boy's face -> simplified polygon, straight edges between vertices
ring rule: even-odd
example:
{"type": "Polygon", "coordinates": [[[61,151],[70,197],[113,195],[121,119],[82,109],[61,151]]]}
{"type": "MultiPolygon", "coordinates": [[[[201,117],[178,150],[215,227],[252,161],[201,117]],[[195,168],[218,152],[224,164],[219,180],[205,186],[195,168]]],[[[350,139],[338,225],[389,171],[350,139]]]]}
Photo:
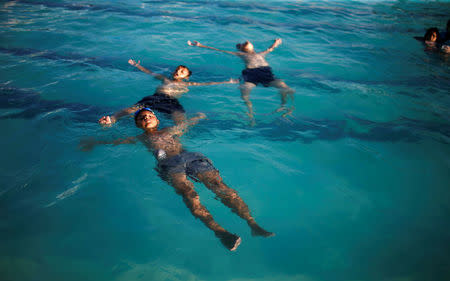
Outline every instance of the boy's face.
{"type": "Polygon", "coordinates": [[[188,69],[185,67],[178,67],[173,74],[173,78],[176,79],[187,79],[185,78],[189,77],[189,69],[188,69]]]}
{"type": "Polygon", "coordinates": [[[437,36],[436,32],[433,32],[430,37],[430,40],[431,42],[435,42],[437,40],[437,36]]]}
{"type": "Polygon", "coordinates": [[[142,110],[138,115],[136,118],[136,125],[137,127],[142,129],[145,130],[157,128],[159,124],[159,120],[157,118],[153,113],[146,110],[142,110]]]}

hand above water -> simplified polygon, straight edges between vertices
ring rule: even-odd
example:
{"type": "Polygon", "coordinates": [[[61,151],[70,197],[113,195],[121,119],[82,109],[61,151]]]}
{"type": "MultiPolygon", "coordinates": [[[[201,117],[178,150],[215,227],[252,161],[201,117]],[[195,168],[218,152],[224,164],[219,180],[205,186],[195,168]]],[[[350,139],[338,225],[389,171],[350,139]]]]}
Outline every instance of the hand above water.
{"type": "Polygon", "coordinates": [[[102,125],[110,125],[115,123],[116,121],[116,119],[112,116],[103,116],[103,117],[99,119],[98,123],[102,125]]]}
{"type": "Polygon", "coordinates": [[[281,43],[282,45],[282,39],[281,38],[277,38],[277,40],[276,38],[274,43],[275,47],[280,45],[281,43]]]}
{"type": "Polygon", "coordinates": [[[197,46],[199,47],[203,45],[199,42],[197,41],[190,42],[192,41],[188,40],[187,43],[189,46],[197,46]]]}
{"type": "Polygon", "coordinates": [[[133,66],[137,66],[140,65],[140,59],[136,64],[136,61],[132,59],[129,59],[128,63],[133,66]]]}

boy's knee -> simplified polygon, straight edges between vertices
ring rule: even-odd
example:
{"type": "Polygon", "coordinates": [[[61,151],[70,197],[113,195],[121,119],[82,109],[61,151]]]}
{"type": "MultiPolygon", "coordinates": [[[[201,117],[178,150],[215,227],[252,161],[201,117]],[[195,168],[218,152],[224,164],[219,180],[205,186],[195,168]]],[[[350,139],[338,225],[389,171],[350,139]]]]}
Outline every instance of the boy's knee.
{"type": "Polygon", "coordinates": [[[290,89],[285,82],[281,81],[278,83],[278,87],[282,89],[290,89]]]}
{"type": "Polygon", "coordinates": [[[220,175],[217,171],[208,171],[198,177],[204,178],[203,179],[204,181],[212,185],[218,185],[222,183],[222,179],[220,175]]]}
{"type": "Polygon", "coordinates": [[[231,189],[221,189],[220,192],[222,195],[221,197],[226,200],[233,200],[239,197],[236,191],[235,191],[231,189]]]}
{"type": "Polygon", "coordinates": [[[222,178],[218,175],[214,177],[213,176],[210,180],[210,183],[215,186],[220,186],[223,182],[222,178]]]}

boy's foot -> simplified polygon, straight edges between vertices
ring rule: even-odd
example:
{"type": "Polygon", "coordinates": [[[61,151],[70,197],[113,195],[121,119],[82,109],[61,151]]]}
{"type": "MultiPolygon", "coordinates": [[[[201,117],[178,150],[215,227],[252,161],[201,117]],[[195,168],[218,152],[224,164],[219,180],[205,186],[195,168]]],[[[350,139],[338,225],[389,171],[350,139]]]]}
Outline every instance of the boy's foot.
{"type": "Polygon", "coordinates": [[[234,234],[232,234],[228,232],[223,232],[225,233],[220,233],[216,234],[216,235],[224,246],[231,251],[235,251],[242,241],[240,237],[234,234]]]}
{"type": "Polygon", "coordinates": [[[292,108],[288,108],[285,113],[281,114],[283,115],[281,116],[285,118],[287,115],[291,115],[292,117],[292,113],[294,109],[292,108]]]}
{"type": "Polygon", "coordinates": [[[256,121],[254,117],[253,113],[248,112],[246,113],[250,120],[249,121],[249,125],[252,127],[256,125],[256,121]]]}
{"type": "Polygon", "coordinates": [[[275,236],[275,233],[271,232],[269,232],[260,227],[261,226],[255,225],[250,225],[251,229],[251,232],[253,236],[260,236],[268,238],[269,237],[275,236]]]}

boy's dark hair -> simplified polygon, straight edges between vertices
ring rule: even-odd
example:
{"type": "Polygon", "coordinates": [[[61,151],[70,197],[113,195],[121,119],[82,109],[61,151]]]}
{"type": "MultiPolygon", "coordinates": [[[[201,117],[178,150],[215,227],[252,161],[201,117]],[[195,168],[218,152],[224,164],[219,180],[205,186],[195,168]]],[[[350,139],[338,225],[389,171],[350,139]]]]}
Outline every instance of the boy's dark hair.
{"type": "Polygon", "coordinates": [[[429,41],[431,39],[431,35],[434,33],[436,33],[436,41],[438,42],[440,41],[440,37],[438,28],[434,27],[427,29],[426,34],[425,32],[424,39],[425,41],[429,41]]]}
{"type": "Polygon", "coordinates": [[[137,123],[137,119],[141,112],[146,111],[150,112],[156,116],[153,110],[147,107],[142,107],[144,108],[141,108],[134,113],[134,117],[135,123],[137,123]]]}
{"type": "Polygon", "coordinates": [[[186,66],[182,65],[180,65],[175,69],[174,73],[180,69],[180,68],[184,68],[188,70],[189,72],[188,76],[185,78],[189,78],[192,74],[192,71],[186,66]]]}
{"type": "Polygon", "coordinates": [[[241,47],[243,47],[249,43],[248,41],[245,42],[241,44],[241,43],[236,44],[236,48],[239,50],[241,50],[241,47]]]}

